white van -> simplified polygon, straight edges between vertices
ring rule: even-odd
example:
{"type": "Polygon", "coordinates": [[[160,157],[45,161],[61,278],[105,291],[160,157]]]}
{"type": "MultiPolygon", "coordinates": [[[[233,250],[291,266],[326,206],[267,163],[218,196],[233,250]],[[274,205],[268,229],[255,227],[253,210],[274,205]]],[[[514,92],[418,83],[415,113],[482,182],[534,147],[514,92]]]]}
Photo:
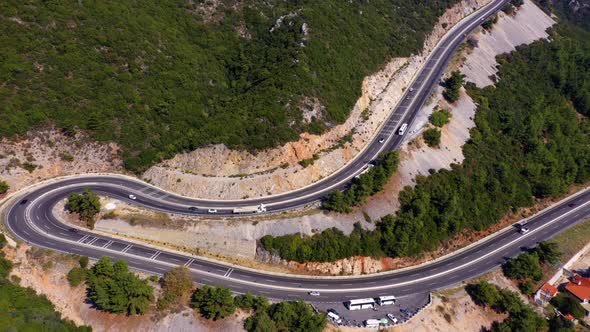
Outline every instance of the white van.
{"type": "Polygon", "coordinates": [[[342,320],[340,316],[333,312],[329,311],[328,311],[327,315],[329,319],[331,319],[334,323],[339,324],[343,323],[342,322],[342,320]]]}
{"type": "Polygon", "coordinates": [[[368,328],[379,328],[380,324],[380,321],[376,319],[369,319],[364,321],[364,326],[368,328]]]}

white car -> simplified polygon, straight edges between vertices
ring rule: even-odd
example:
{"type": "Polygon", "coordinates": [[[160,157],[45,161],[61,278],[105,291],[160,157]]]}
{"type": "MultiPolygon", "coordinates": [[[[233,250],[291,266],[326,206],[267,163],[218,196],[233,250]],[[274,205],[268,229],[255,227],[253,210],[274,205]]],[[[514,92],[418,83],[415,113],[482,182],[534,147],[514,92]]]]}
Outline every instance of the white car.
{"type": "Polygon", "coordinates": [[[216,209],[208,209],[208,213],[214,214],[218,212],[217,211],[216,209]]]}
{"type": "Polygon", "coordinates": [[[394,314],[388,313],[387,316],[389,319],[393,324],[397,324],[398,323],[398,319],[393,315],[394,314]]]}
{"type": "Polygon", "coordinates": [[[137,198],[135,195],[131,194],[127,196],[130,198],[128,199],[136,200],[137,198]]]}
{"type": "Polygon", "coordinates": [[[320,296],[320,292],[316,291],[310,291],[308,294],[312,296],[320,296]]]}
{"type": "Polygon", "coordinates": [[[529,232],[529,229],[526,227],[522,226],[519,231],[521,234],[525,234],[529,232]]]}
{"type": "Polygon", "coordinates": [[[385,139],[386,138],[382,137],[379,139],[379,143],[384,143],[385,139]]]}

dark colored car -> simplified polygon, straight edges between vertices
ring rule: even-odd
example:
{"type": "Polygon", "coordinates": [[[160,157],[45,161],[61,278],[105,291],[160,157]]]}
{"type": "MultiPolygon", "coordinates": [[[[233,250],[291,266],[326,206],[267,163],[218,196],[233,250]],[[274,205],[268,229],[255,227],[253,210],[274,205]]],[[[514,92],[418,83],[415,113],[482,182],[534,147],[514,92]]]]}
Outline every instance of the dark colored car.
{"type": "Polygon", "coordinates": [[[198,211],[198,208],[196,207],[190,207],[187,209],[194,212],[198,211]]]}
{"type": "Polygon", "coordinates": [[[28,201],[28,199],[24,199],[19,203],[22,205],[26,204],[28,201]]]}
{"type": "Polygon", "coordinates": [[[69,232],[76,233],[77,233],[80,231],[76,228],[69,228],[69,232]]]}
{"type": "Polygon", "coordinates": [[[570,207],[574,207],[577,205],[575,203],[571,203],[567,205],[570,207]]]}

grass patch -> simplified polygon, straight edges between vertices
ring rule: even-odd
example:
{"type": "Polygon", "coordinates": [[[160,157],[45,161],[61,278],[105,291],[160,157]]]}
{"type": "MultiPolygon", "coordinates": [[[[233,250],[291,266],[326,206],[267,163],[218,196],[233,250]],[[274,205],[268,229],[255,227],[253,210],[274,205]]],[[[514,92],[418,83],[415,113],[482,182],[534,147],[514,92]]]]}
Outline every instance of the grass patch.
{"type": "Polygon", "coordinates": [[[583,222],[578,224],[571,228],[559,234],[552,239],[551,242],[556,242],[559,246],[560,251],[563,253],[562,258],[562,263],[568,260],[579,251],[587,244],[590,237],[590,219],[588,219],[583,222]]]}

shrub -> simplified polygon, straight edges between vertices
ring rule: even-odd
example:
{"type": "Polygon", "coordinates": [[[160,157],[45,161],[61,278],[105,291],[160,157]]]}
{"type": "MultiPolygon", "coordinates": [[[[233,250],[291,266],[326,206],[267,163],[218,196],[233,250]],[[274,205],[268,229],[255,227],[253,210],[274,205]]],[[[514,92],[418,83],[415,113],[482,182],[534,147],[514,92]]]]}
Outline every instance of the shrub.
{"type": "Polygon", "coordinates": [[[89,258],[86,256],[81,256],[78,261],[80,266],[80,267],[84,269],[88,267],[89,262],[89,258]]]}
{"type": "Polygon", "coordinates": [[[370,196],[381,191],[389,179],[397,170],[399,163],[399,156],[397,152],[389,152],[380,156],[370,170],[353,181],[349,188],[344,191],[344,193],[337,190],[332,193],[326,200],[322,202],[322,207],[328,210],[339,212],[350,212],[353,206],[361,204],[370,196]]]}
{"type": "Polygon", "coordinates": [[[541,241],[533,251],[538,255],[540,261],[547,264],[552,265],[558,263],[560,258],[562,254],[559,250],[559,245],[553,242],[541,241]]]}
{"type": "Polygon", "coordinates": [[[486,30],[491,30],[498,20],[498,16],[497,15],[493,15],[493,16],[486,20],[481,26],[486,30]]]}
{"type": "Polygon", "coordinates": [[[26,170],[30,173],[32,173],[38,166],[30,162],[24,162],[21,166],[22,168],[26,170]]]}
{"type": "Polygon", "coordinates": [[[170,304],[178,302],[181,297],[191,291],[194,285],[193,279],[187,267],[180,266],[172,269],[165,273],[161,280],[163,294],[162,298],[158,300],[158,308],[163,309],[170,304]]]}
{"type": "Polygon", "coordinates": [[[0,233],[0,249],[4,248],[6,245],[8,243],[6,238],[4,234],[0,233]]]}
{"type": "Polygon", "coordinates": [[[9,189],[10,187],[6,181],[2,180],[0,180],[0,194],[2,194],[6,193],[9,189]]]}
{"type": "Polygon", "coordinates": [[[440,110],[432,113],[430,117],[430,121],[434,126],[438,127],[442,127],[450,122],[451,114],[449,111],[445,110],[440,110]]]}
{"type": "Polygon", "coordinates": [[[70,286],[75,287],[79,285],[85,281],[86,280],[87,270],[83,268],[79,267],[74,267],[68,272],[67,277],[70,286]]]}
{"type": "Polygon", "coordinates": [[[60,157],[61,157],[61,160],[68,162],[72,162],[74,159],[74,157],[69,153],[66,152],[62,153],[60,157]]]}
{"type": "Polygon", "coordinates": [[[428,146],[433,147],[437,147],[440,145],[441,137],[441,131],[435,128],[430,128],[426,130],[425,130],[423,134],[424,141],[425,141],[428,146]]]}

